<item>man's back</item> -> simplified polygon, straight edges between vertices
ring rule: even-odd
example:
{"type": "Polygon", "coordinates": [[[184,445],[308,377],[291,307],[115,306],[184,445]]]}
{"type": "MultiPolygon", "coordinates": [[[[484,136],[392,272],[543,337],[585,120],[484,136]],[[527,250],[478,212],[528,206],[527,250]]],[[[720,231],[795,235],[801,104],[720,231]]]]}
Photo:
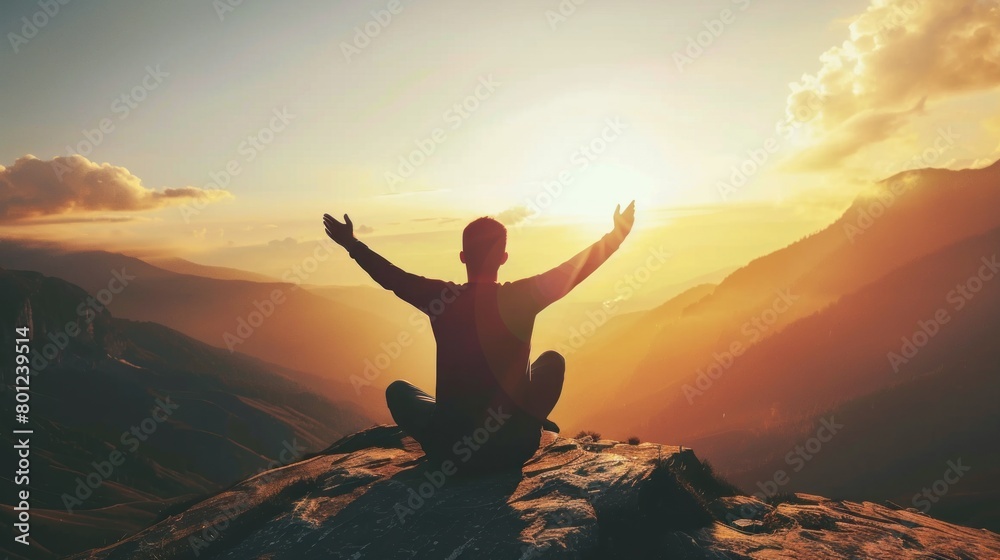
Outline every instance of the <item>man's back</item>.
{"type": "Polygon", "coordinates": [[[554,351],[543,354],[530,366],[531,337],[536,314],[562,297],[599,267],[619,246],[631,228],[634,217],[634,202],[622,213],[616,208],[613,231],[562,264],[539,275],[508,283],[496,283],[497,270],[506,260],[506,230],[497,221],[483,217],[466,228],[466,237],[477,224],[502,235],[502,240],[491,236],[483,246],[474,236],[462,238],[466,248],[460,255],[469,270],[470,281],[463,285],[418,276],[400,269],[353,237],[353,227],[346,215],[344,225],[328,215],[323,218],[329,236],[349,250],[349,255],[380,285],[428,315],[437,344],[436,399],[411,385],[395,383],[388,389],[398,396],[399,410],[390,410],[402,426],[397,414],[406,416],[412,433],[429,454],[447,455],[454,445],[460,444],[474,434],[486,434],[490,444],[484,446],[477,435],[477,445],[488,450],[476,452],[477,463],[512,457],[514,461],[524,461],[537,446],[541,427],[561,391],[564,362],[554,351]]]}
{"type": "Polygon", "coordinates": [[[473,416],[480,415],[491,406],[506,404],[523,407],[526,399],[524,379],[529,366],[530,342],[535,319],[539,309],[531,296],[528,279],[512,283],[473,282],[454,286],[457,297],[442,307],[439,314],[430,316],[437,347],[436,398],[442,408],[463,412],[473,416]]]}

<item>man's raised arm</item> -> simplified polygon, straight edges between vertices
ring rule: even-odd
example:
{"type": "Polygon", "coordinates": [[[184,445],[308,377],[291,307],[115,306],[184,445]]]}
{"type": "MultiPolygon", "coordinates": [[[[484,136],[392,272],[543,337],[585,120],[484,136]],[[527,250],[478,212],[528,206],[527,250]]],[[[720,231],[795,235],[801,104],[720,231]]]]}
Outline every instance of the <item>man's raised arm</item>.
{"type": "Polygon", "coordinates": [[[634,222],[635,203],[633,200],[622,213],[619,204],[614,213],[614,226],[611,232],[605,235],[601,239],[559,266],[543,273],[525,280],[529,285],[531,299],[539,311],[567,294],[605,262],[613,252],[617,250],[630,231],[634,222]]]}
{"type": "Polygon", "coordinates": [[[353,232],[353,224],[346,213],[343,224],[328,214],[324,214],[324,220],[327,234],[332,240],[348,250],[349,255],[382,287],[393,292],[403,300],[426,312],[426,308],[433,299],[440,296],[446,285],[444,281],[430,279],[406,272],[399,268],[355,238],[353,232]]]}

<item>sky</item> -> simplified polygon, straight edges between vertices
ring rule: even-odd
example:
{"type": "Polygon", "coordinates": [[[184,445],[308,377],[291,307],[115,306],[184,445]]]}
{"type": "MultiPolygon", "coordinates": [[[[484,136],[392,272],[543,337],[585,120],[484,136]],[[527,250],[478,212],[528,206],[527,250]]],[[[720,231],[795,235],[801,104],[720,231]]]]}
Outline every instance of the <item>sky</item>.
{"type": "MultiPolygon", "coordinates": [[[[456,257],[463,224],[480,215],[496,216],[511,227],[510,279],[556,265],[610,228],[615,204],[637,200],[635,257],[664,244],[678,257],[665,282],[679,282],[749,260],[824,227],[877,180],[910,167],[980,167],[1000,157],[1000,2],[977,0],[715,0],[707,2],[576,0],[480,2],[401,0],[269,3],[253,1],[109,2],[69,1],[45,12],[41,2],[8,2],[0,6],[0,131],[0,235],[115,249],[140,256],[180,256],[200,263],[248,269],[277,277],[318,249],[322,213],[351,214],[359,237],[395,262],[425,275],[456,278],[464,272],[456,257]]],[[[353,284],[367,280],[339,254],[309,282],[353,284]]]]}

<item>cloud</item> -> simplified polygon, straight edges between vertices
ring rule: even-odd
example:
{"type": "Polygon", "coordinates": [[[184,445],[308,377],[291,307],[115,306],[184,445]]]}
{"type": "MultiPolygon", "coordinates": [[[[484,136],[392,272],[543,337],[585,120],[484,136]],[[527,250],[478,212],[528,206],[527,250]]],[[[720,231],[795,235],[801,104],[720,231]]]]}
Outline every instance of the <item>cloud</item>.
{"type": "Polygon", "coordinates": [[[451,192],[452,189],[448,188],[437,188],[433,189],[413,190],[410,191],[383,193],[376,195],[376,198],[407,197],[410,196],[415,196],[429,194],[438,194],[451,192]]]}
{"type": "Polygon", "coordinates": [[[995,0],[874,0],[865,12],[850,19],[850,38],[840,46],[829,49],[819,58],[823,66],[814,74],[806,74],[793,87],[785,108],[789,123],[808,121],[808,130],[815,141],[813,151],[804,154],[802,163],[836,165],[865,146],[883,141],[906,125],[917,112],[905,111],[925,100],[929,103],[967,93],[990,90],[1000,85],[1000,4],[995,0]]]}
{"type": "Polygon", "coordinates": [[[268,242],[267,246],[271,248],[285,249],[289,249],[295,247],[300,243],[297,240],[291,237],[286,237],[283,239],[275,239],[268,242]]]}
{"type": "Polygon", "coordinates": [[[56,217],[34,220],[24,225],[37,226],[45,225],[68,224],[99,223],[123,223],[139,221],[147,221],[134,216],[82,216],[78,217],[66,216],[58,216],[56,217]]]}
{"type": "Polygon", "coordinates": [[[11,167],[0,166],[0,222],[11,222],[27,218],[55,215],[74,214],[93,211],[132,212],[156,209],[196,200],[211,202],[232,197],[226,190],[206,190],[194,187],[169,188],[158,191],[144,187],[139,179],[123,167],[94,163],[81,156],[57,157],[48,162],[29,155],[17,159],[11,167]]]}
{"type": "Polygon", "coordinates": [[[828,132],[821,142],[806,148],[799,152],[785,167],[793,171],[817,171],[830,168],[859,151],[866,146],[888,139],[905,126],[912,115],[923,113],[925,104],[921,101],[918,105],[911,109],[894,112],[867,111],[850,118],[840,126],[828,132]]]}
{"type": "Polygon", "coordinates": [[[361,224],[363,225],[358,226],[356,230],[357,232],[362,234],[366,234],[374,232],[374,228],[370,226],[361,224]]]}
{"type": "Polygon", "coordinates": [[[525,220],[533,214],[527,207],[520,205],[503,211],[495,215],[494,218],[505,225],[512,226],[517,224],[525,220]]]}

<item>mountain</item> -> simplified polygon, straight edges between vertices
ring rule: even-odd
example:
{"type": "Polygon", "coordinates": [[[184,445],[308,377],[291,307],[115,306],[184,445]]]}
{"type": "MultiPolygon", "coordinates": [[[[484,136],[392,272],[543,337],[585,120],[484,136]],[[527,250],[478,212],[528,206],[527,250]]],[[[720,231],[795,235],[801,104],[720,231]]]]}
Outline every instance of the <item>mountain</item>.
{"type": "Polygon", "coordinates": [[[934,496],[934,511],[954,521],[1000,529],[994,478],[1000,471],[1000,458],[989,443],[1000,437],[1000,415],[993,404],[1000,396],[1000,353],[995,342],[1000,331],[1000,282],[993,281],[1000,244],[1000,165],[985,169],[956,172],[937,170],[904,173],[881,184],[892,192],[893,181],[903,181],[893,199],[883,196],[885,210],[869,221],[859,218],[860,209],[873,208],[871,198],[860,199],[839,221],[822,232],[746,266],[662,326],[639,357],[618,352],[631,337],[649,337],[641,328],[621,328],[614,319],[605,327],[619,342],[599,334],[581,350],[582,360],[568,359],[569,367],[586,379],[591,354],[604,354],[604,363],[639,364],[612,384],[590,388],[605,404],[592,406],[583,427],[694,446],[732,480],[747,487],[765,486],[778,470],[797,469],[783,491],[816,491],[840,497],[892,499],[907,504],[926,501],[919,492],[940,478],[949,463],[962,458],[978,467],[945,497],[934,496]],[[805,463],[793,451],[812,438],[816,421],[832,417],[849,427],[805,463]],[[861,233],[850,228],[862,224],[861,233]]]}
{"type": "MultiPolygon", "coordinates": [[[[32,374],[30,378],[31,478],[31,535],[38,558],[56,558],[91,547],[108,544],[155,521],[160,514],[204,494],[215,492],[260,470],[294,460],[372,422],[372,418],[353,402],[321,398],[288,377],[287,370],[245,355],[210,346],[161,325],[115,318],[107,309],[88,307],[91,296],[80,287],[38,273],[0,269],[0,343],[13,349],[16,326],[29,327],[32,374]]],[[[3,415],[13,417],[13,359],[0,366],[3,376],[3,415]]],[[[12,502],[5,501],[0,512],[4,524],[13,524],[12,502]]],[[[7,448],[14,446],[11,431],[5,431],[0,441],[7,448]]],[[[8,551],[18,559],[18,550],[8,551]]]]}
{"type": "Polygon", "coordinates": [[[33,270],[74,283],[94,295],[103,294],[116,317],[159,323],[206,343],[244,353],[293,370],[303,371],[324,382],[309,387],[337,399],[349,394],[373,415],[385,415],[381,389],[397,377],[405,377],[428,386],[433,381],[433,342],[425,316],[391,322],[364,309],[364,302],[358,298],[354,306],[314,294],[296,284],[219,279],[173,272],[121,254],[101,251],[71,251],[52,246],[0,240],[0,264],[11,269],[33,270]],[[404,349],[398,341],[402,338],[409,343],[404,349]],[[128,284],[122,288],[122,276],[128,284]]]}
{"type": "MultiPolygon", "coordinates": [[[[715,362],[715,356],[727,352],[735,343],[746,349],[795,322],[817,312],[908,263],[970,237],[979,235],[1000,226],[1000,162],[984,169],[956,171],[932,169],[903,172],[876,185],[872,192],[858,198],[839,220],[823,230],[785,248],[754,260],[725,278],[710,295],[684,309],[682,318],[664,324],[638,366],[626,373],[624,378],[593,389],[605,393],[619,386],[611,401],[630,402],[638,386],[644,394],[654,393],[680,381],[687,381],[715,362]]],[[[581,412],[569,411],[568,424],[600,425],[605,430],[627,429],[630,418],[619,414],[589,415],[585,407],[581,412]]],[[[605,353],[609,359],[630,360],[634,357],[609,347],[605,353]]],[[[586,364],[581,365],[580,376],[591,377],[586,364]]]]}
{"type": "Polygon", "coordinates": [[[80,560],[153,557],[166,560],[203,556],[222,559],[401,558],[540,558],[665,559],[756,558],[865,559],[983,558],[1000,556],[1000,534],[952,525],[897,506],[835,501],[807,494],[787,495],[768,503],[749,496],[714,476],[711,469],[689,449],[653,444],[628,445],[613,441],[546,437],[541,450],[518,472],[462,478],[449,476],[440,466],[427,463],[413,439],[403,438],[396,427],[382,426],[348,437],[313,457],[242,482],[115,545],[76,556],[80,560]]]}
{"type": "MultiPolygon", "coordinates": [[[[859,198],[837,222],[817,233],[780,250],[757,259],[727,277],[709,295],[684,308],[680,317],[662,323],[648,351],[642,354],[639,365],[605,386],[594,386],[598,393],[620,387],[611,400],[619,403],[634,402],[637,386],[648,396],[680,383],[689,382],[737,345],[744,350],[781,331],[784,327],[815,313],[911,261],[1000,226],[1000,215],[992,210],[1000,206],[1000,163],[985,169],[960,171],[926,170],[905,172],[877,184],[874,193],[859,198]]],[[[627,429],[634,416],[615,413],[597,416],[585,408],[580,411],[567,410],[569,424],[599,425],[605,430],[627,429]]],[[[600,330],[587,344],[600,347],[608,359],[635,360],[635,356],[603,342],[600,330]]],[[[589,378],[588,363],[579,363],[578,375],[589,378]]],[[[618,319],[613,317],[601,331],[610,329],[618,319]]],[[[645,336],[639,329],[633,329],[634,336],[645,336]]]]}
{"type": "MultiPolygon", "coordinates": [[[[794,420],[846,401],[923,376],[941,373],[941,369],[961,363],[977,363],[970,358],[984,356],[1000,327],[1000,282],[978,279],[980,271],[992,278],[1000,275],[990,267],[1000,267],[1000,227],[912,262],[890,274],[751,347],[739,356],[726,359],[729,364],[718,377],[701,383],[694,377],[673,384],[659,397],[676,413],[658,419],[667,431],[683,431],[689,438],[741,426],[761,426],[787,419],[794,420]],[[913,357],[903,339],[912,340],[916,332],[919,344],[913,357]],[[767,399],[746,399],[748,393],[766,391],[767,399]],[[979,290],[962,293],[972,278],[979,290]],[[716,413],[725,410],[725,418],[716,413]]],[[[991,372],[992,359],[985,359],[981,372],[991,372]]]]}
{"type": "Polygon", "coordinates": [[[736,358],[730,368],[690,404],[684,397],[684,388],[678,385],[658,395],[662,408],[638,433],[682,435],[738,483],[752,485],[785,465],[784,455],[809,436],[807,427],[820,417],[834,417],[848,428],[830,444],[830,453],[817,454],[790,487],[851,497],[863,495],[911,502],[922,487],[936,480],[947,463],[961,458],[976,467],[955,492],[941,498],[941,506],[963,511],[961,521],[1000,529],[1000,510],[995,480],[1000,473],[1000,457],[989,443],[1000,439],[1000,416],[994,404],[1000,400],[1000,345],[1000,227],[910,263],[809,318],[799,321],[736,358]]]}
{"type": "Polygon", "coordinates": [[[653,309],[642,312],[622,313],[618,311],[596,328],[592,338],[586,339],[581,332],[576,338],[570,338],[558,351],[566,358],[568,371],[573,375],[571,383],[565,383],[563,396],[553,414],[557,417],[576,411],[596,411],[608,406],[607,391],[621,391],[626,379],[620,372],[632,372],[650,351],[664,324],[678,319],[686,308],[711,294],[717,286],[710,284],[702,284],[690,288],[653,309]]]}
{"type": "Polygon", "coordinates": [[[169,271],[181,274],[198,276],[223,280],[241,280],[255,282],[276,282],[276,279],[265,275],[232,268],[198,264],[187,260],[175,257],[143,259],[150,264],[169,271]]]}
{"type": "Polygon", "coordinates": [[[684,282],[662,287],[653,287],[647,292],[645,288],[636,291],[634,295],[620,303],[621,313],[643,312],[660,307],[676,297],[698,287],[708,285],[717,285],[737,269],[735,267],[729,267],[704,274],[684,282]]]}
{"type": "Polygon", "coordinates": [[[391,292],[380,288],[364,286],[306,285],[302,287],[309,292],[337,302],[342,305],[367,312],[401,328],[407,324],[403,319],[410,317],[418,311],[391,292]]]}

